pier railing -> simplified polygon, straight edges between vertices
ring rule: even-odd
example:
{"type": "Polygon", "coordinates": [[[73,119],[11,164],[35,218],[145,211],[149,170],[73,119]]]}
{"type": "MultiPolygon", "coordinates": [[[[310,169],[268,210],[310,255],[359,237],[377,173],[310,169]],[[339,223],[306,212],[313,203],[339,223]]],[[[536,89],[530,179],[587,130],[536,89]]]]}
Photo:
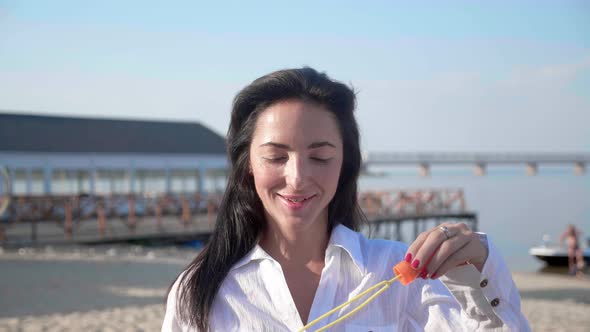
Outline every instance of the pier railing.
{"type": "Polygon", "coordinates": [[[432,214],[454,212],[464,212],[466,209],[466,203],[463,190],[459,188],[440,189],[430,188],[422,189],[402,189],[382,191],[368,191],[360,194],[359,201],[361,207],[369,219],[381,216],[401,216],[425,214],[432,214]]]}
{"type": "Polygon", "coordinates": [[[411,241],[417,237],[420,232],[443,222],[463,222],[469,225],[472,230],[478,231],[477,213],[468,211],[463,190],[459,188],[446,188],[442,189],[430,188],[424,189],[403,189],[383,191],[371,191],[361,193],[359,199],[360,204],[369,222],[368,229],[364,232],[373,237],[391,239],[401,241],[411,241]]]}
{"type": "MultiPolygon", "coordinates": [[[[12,196],[7,209],[0,217],[0,243],[69,243],[74,242],[91,243],[140,240],[150,239],[155,240],[189,239],[196,236],[206,237],[212,232],[222,195],[221,191],[204,195],[198,194],[184,195],[180,194],[146,195],[125,194],[100,196],[94,195],[58,196],[12,196]]],[[[409,222],[414,225],[415,234],[421,226],[430,221],[455,220],[465,219],[472,222],[477,228],[475,215],[467,211],[463,190],[459,188],[427,189],[406,189],[383,191],[367,191],[359,194],[359,203],[373,228],[376,236],[402,240],[401,224],[409,222]]]]}
{"type": "Polygon", "coordinates": [[[96,241],[117,239],[154,237],[164,234],[172,235],[188,231],[208,231],[212,229],[221,198],[221,193],[210,193],[203,195],[197,193],[192,195],[175,195],[171,194],[155,195],[114,194],[101,196],[95,195],[57,196],[12,196],[6,210],[0,217],[0,242],[11,240],[24,242],[27,238],[34,242],[49,235],[56,242],[63,242],[68,240],[85,241],[96,241]],[[30,236],[25,236],[25,231],[30,228],[30,236]]]}

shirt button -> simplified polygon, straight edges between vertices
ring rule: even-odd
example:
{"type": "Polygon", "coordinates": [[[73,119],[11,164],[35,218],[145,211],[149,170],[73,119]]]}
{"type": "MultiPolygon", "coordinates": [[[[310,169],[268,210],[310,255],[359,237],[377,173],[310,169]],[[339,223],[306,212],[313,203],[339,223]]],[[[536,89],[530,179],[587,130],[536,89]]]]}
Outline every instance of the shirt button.
{"type": "Polygon", "coordinates": [[[497,307],[499,305],[500,301],[498,298],[496,298],[491,301],[491,306],[493,307],[497,307]]]}
{"type": "Polygon", "coordinates": [[[480,287],[484,288],[485,287],[488,285],[488,280],[486,279],[482,280],[480,283],[480,287]]]}

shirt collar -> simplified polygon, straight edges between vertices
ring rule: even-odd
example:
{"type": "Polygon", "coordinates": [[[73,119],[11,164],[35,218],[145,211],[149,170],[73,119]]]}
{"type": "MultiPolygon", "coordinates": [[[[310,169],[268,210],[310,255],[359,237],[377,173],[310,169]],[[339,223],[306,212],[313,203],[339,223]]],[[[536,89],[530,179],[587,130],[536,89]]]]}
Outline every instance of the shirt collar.
{"type": "Polygon", "coordinates": [[[355,232],[347,227],[343,225],[339,224],[333,229],[329,243],[327,248],[334,247],[339,248],[348,254],[354,264],[358,269],[360,273],[364,275],[366,271],[364,257],[361,248],[360,238],[359,233],[355,232]]]}
{"type": "Polygon", "coordinates": [[[237,269],[251,262],[259,260],[269,259],[273,261],[275,261],[273,258],[260,247],[258,243],[257,243],[251,251],[249,252],[233,266],[231,267],[230,271],[233,270],[237,269]]]}
{"type": "MultiPolygon", "coordinates": [[[[344,251],[351,259],[361,274],[365,274],[365,264],[361,248],[359,234],[355,232],[343,225],[339,224],[332,231],[327,250],[328,253],[331,248],[338,248],[344,251]]],[[[275,261],[268,253],[266,253],[257,243],[254,248],[235,264],[229,271],[234,270],[254,261],[267,259],[275,261]]]]}

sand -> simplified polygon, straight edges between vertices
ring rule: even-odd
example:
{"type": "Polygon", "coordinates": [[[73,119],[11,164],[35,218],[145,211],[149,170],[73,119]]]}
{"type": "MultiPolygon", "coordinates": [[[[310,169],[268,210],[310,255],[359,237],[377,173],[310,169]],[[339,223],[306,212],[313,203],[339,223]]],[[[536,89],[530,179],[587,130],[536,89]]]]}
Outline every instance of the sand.
{"type": "Polygon", "coordinates": [[[523,312],[529,321],[533,331],[590,331],[590,279],[581,280],[572,276],[535,273],[514,273],[513,277],[521,295],[523,312]]]}
{"type": "MultiPolygon", "coordinates": [[[[89,248],[48,249],[0,250],[0,332],[9,331],[159,331],[164,313],[164,300],[168,285],[196,252],[190,250],[168,251],[146,249],[133,247],[99,249],[89,248]]],[[[530,273],[516,272],[513,276],[522,296],[522,310],[530,322],[533,331],[590,331],[590,279],[581,280],[565,275],[546,273],[530,273]]]]}

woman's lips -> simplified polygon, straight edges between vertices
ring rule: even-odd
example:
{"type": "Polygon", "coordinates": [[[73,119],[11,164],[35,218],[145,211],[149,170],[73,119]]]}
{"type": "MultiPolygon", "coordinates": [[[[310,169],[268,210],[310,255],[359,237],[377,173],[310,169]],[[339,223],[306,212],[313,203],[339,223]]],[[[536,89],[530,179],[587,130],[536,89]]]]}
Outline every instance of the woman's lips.
{"type": "Polygon", "coordinates": [[[309,204],[312,199],[317,195],[311,195],[306,196],[298,195],[283,195],[277,194],[289,209],[296,210],[302,209],[305,206],[309,204]]]}

